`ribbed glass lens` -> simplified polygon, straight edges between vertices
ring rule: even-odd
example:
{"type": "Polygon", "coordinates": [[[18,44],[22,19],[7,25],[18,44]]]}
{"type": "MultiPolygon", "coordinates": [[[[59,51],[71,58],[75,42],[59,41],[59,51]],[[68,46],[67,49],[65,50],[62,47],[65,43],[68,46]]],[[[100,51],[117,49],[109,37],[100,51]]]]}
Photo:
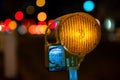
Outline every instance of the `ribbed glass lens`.
{"type": "Polygon", "coordinates": [[[67,15],[63,17],[65,19],[61,19],[61,20],[58,26],[58,36],[60,40],[60,41],[70,53],[77,55],[80,54],[86,54],[90,52],[96,47],[100,40],[101,36],[101,30],[96,20],[94,19],[96,18],[94,18],[88,14],[81,12],[77,13],[75,13],[71,15],[67,16],[69,15],[67,15]]]}

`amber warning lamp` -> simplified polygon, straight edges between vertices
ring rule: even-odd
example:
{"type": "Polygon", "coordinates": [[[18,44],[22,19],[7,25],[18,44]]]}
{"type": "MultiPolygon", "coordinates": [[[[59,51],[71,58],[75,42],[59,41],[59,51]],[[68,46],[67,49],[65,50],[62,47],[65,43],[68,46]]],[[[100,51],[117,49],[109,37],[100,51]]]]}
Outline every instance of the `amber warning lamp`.
{"type": "Polygon", "coordinates": [[[94,18],[88,14],[81,12],[77,12],[79,13],[74,13],[68,16],[69,15],[65,15],[63,19],[62,18],[60,22],[59,22],[57,35],[59,39],[61,44],[64,45],[65,49],[71,54],[76,55],[81,55],[79,54],[85,55],[92,51],[98,44],[100,40],[101,36],[101,30],[99,26],[99,25],[95,19],[96,18],[94,18]]]}
{"type": "MultiPolygon", "coordinates": [[[[75,80],[79,79],[77,77],[77,71],[79,67],[81,62],[86,54],[90,53],[98,44],[101,38],[101,30],[99,25],[95,18],[88,14],[83,12],[78,12],[74,13],[71,13],[60,17],[54,20],[59,22],[57,23],[59,24],[57,24],[55,29],[54,34],[56,40],[55,44],[59,44],[63,46],[65,54],[65,61],[67,68],[69,71],[69,75],[70,75],[69,79],[71,80],[75,80]]],[[[46,30],[46,34],[47,36],[47,32],[46,30]]]]}

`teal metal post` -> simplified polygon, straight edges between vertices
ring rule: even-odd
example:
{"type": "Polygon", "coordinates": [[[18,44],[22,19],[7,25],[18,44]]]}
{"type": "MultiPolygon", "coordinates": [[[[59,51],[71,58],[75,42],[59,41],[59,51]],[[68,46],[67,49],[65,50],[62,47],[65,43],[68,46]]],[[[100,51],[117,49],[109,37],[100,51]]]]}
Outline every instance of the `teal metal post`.
{"type": "Polygon", "coordinates": [[[69,70],[69,80],[78,80],[78,74],[77,69],[71,68],[69,70]]]}

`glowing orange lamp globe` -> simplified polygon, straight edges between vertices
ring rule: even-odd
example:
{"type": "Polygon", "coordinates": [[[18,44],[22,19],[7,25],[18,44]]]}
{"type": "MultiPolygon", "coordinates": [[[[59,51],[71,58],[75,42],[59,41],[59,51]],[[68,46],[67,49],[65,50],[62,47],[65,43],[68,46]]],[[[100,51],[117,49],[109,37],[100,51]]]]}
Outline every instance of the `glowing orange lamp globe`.
{"type": "Polygon", "coordinates": [[[98,23],[95,19],[95,18],[88,14],[83,12],[76,12],[78,13],[74,13],[68,14],[58,18],[59,22],[58,26],[57,24],[56,34],[57,38],[60,42],[70,54],[79,55],[85,55],[92,51],[98,44],[101,38],[101,31],[100,27],[98,23]]]}

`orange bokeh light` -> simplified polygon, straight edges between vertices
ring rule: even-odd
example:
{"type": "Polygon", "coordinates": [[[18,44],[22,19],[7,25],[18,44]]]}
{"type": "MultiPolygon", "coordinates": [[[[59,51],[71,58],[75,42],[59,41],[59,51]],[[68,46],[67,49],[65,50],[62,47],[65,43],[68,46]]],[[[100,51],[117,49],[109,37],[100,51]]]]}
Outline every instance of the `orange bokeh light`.
{"type": "Polygon", "coordinates": [[[44,6],[46,1],[44,0],[36,0],[36,5],[39,7],[43,7],[44,6]]]}
{"type": "Polygon", "coordinates": [[[13,20],[9,23],[8,27],[12,30],[15,30],[17,27],[17,22],[13,20]]]}
{"type": "MultiPolygon", "coordinates": [[[[48,26],[46,25],[42,25],[40,28],[40,30],[41,34],[45,34],[46,30],[48,26]]],[[[51,32],[49,28],[47,31],[47,34],[50,34],[51,32]]]]}
{"type": "Polygon", "coordinates": [[[30,25],[29,29],[28,27],[28,32],[31,34],[36,34],[36,26],[38,25],[34,24],[32,25],[30,25]]]}
{"type": "Polygon", "coordinates": [[[40,21],[45,21],[47,17],[47,14],[44,12],[39,12],[37,16],[37,19],[40,21]]]}

